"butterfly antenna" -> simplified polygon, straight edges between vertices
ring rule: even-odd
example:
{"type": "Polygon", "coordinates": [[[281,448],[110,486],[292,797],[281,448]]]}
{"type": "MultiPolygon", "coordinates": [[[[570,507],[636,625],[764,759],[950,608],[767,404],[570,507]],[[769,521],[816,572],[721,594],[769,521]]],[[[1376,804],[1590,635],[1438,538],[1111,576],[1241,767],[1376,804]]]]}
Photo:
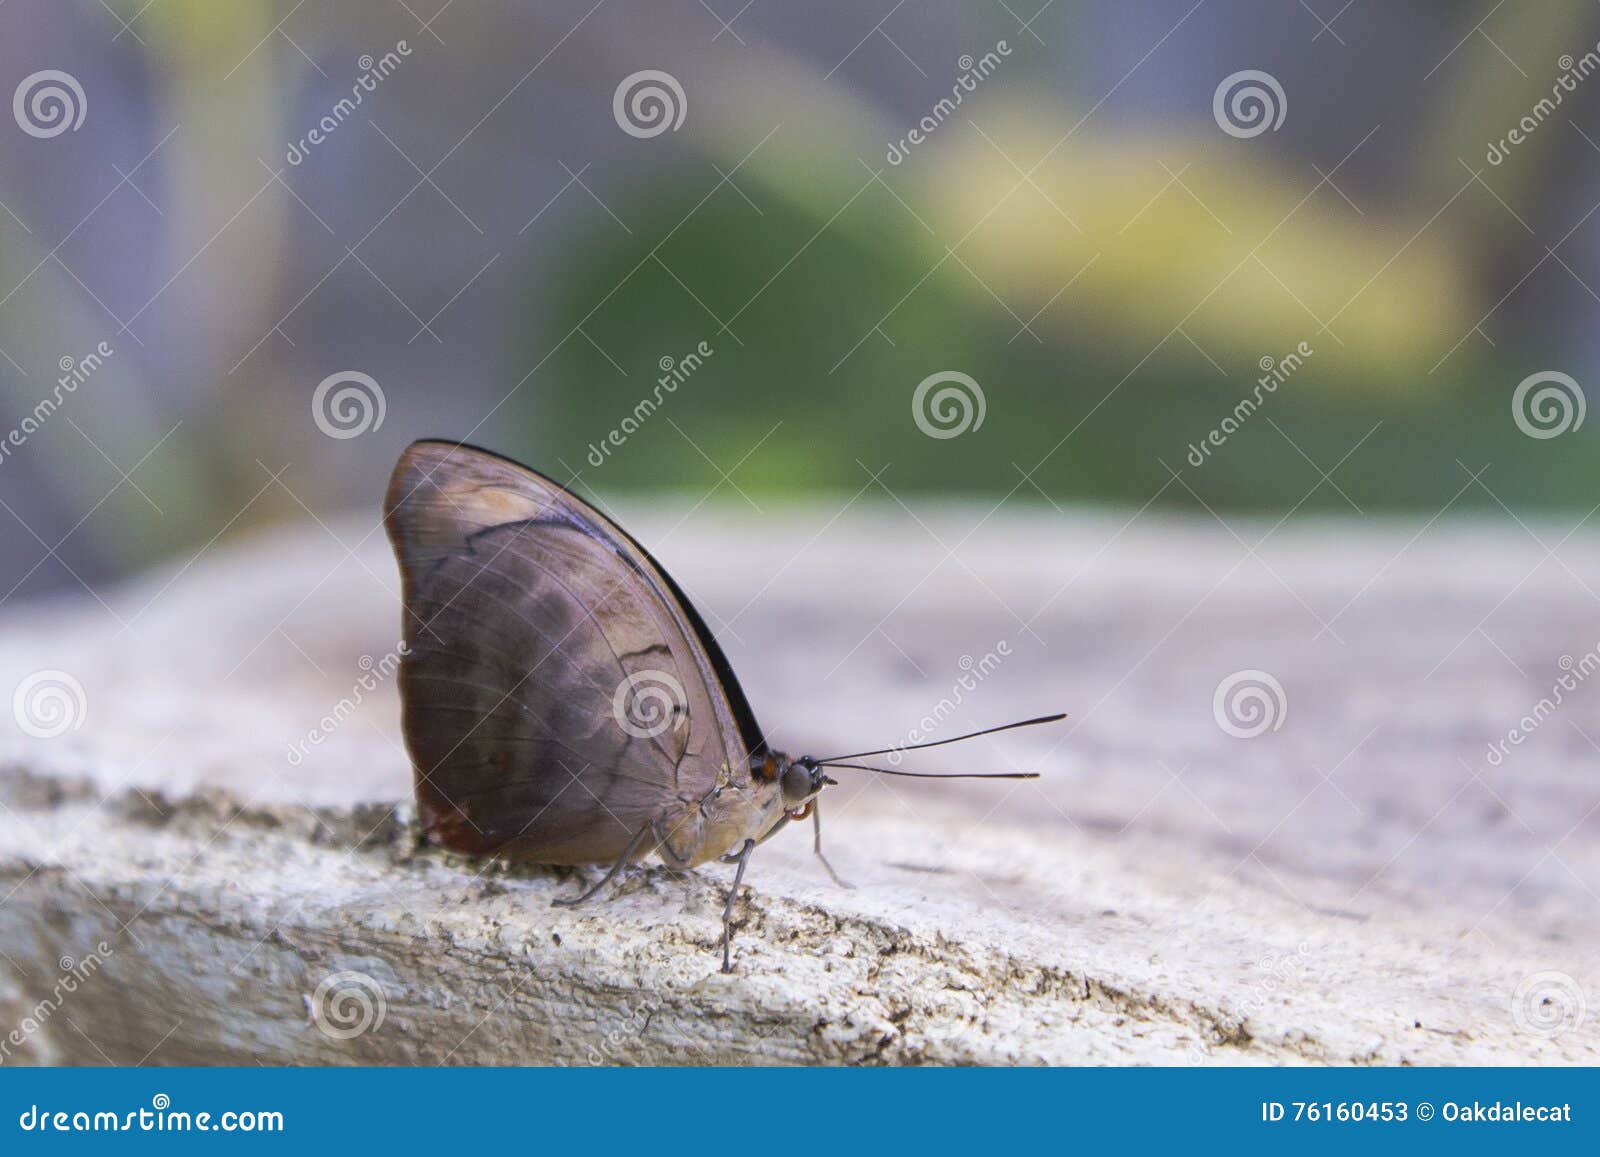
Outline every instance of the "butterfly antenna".
{"type": "Polygon", "coordinates": [[[915,772],[884,768],[848,762],[823,762],[820,766],[858,769],[883,774],[916,778],[947,779],[1008,779],[1019,780],[1040,778],[1039,773],[1012,772],[994,773],[947,773],[915,772]]]}
{"type": "Polygon", "coordinates": [[[947,739],[898,747],[853,753],[815,760],[820,764],[835,764],[839,761],[870,757],[894,752],[909,751],[940,746],[1013,729],[1056,722],[1067,717],[1066,713],[1057,713],[985,729],[947,739]]]}

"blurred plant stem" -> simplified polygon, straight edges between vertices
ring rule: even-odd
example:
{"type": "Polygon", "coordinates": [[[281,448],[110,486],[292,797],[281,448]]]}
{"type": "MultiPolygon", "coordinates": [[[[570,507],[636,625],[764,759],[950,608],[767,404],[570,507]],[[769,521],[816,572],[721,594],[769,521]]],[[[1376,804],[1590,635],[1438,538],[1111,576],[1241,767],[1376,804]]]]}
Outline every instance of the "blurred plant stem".
{"type": "MultiPolygon", "coordinates": [[[[1564,53],[1575,60],[1595,50],[1600,28],[1596,5],[1585,0],[1547,0],[1537,6],[1538,19],[1514,18],[1496,21],[1491,44],[1503,57],[1502,66],[1489,70],[1442,66],[1424,81],[1421,93],[1432,98],[1427,128],[1416,134],[1422,145],[1411,154],[1410,182],[1423,203],[1443,204],[1479,171],[1494,196],[1464,197],[1462,209],[1451,218],[1467,263],[1482,267],[1485,257],[1505,258],[1515,233],[1503,228],[1508,216],[1532,217],[1537,199],[1563,187],[1554,175],[1575,163],[1592,166],[1591,148],[1562,115],[1543,122],[1497,164],[1488,159],[1490,146],[1499,144],[1541,100],[1550,99],[1558,78],[1572,66],[1559,63],[1564,53]]],[[[1515,13],[1489,0],[1477,0],[1461,18],[1462,29],[1474,29],[1496,12],[1515,13]]],[[[1584,96],[1581,88],[1563,97],[1575,105],[1581,96],[1591,108],[1600,97],[1600,75],[1576,83],[1596,86],[1597,92],[1584,96]]],[[[1487,34],[1470,30],[1468,39],[1487,34]]]]}

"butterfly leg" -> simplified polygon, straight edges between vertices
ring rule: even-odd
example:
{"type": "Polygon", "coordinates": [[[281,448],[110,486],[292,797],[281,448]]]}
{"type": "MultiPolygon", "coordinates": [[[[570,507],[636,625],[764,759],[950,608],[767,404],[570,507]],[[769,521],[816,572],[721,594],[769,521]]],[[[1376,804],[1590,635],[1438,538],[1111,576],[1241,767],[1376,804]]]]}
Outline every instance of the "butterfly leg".
{"type": "Polygon", "coordinates": [[[575,898],[559,898],[552,901],[552,906],[563,907],[576,907],[586,903],[610,883],[634,857],[639,847],[652,830],[652,825],[648,824],[633,836],[618,859],[611,867],[600,881],[575,898]]]}
{"type": "Polygon", "coordinates": [[[734,881],[729,893],[723,912],[723,956],[722,973],[731,973],[731,920],[735,902],[749,858],[757,844],[756,840],[747,838],[737,858],[737,868],[734,881]]]}
{"type": "Polygon", "coordinates": [[[812,815],[814,826],[814,854],[820,860],[836,886],[849,890],[854,890],[855,886],[839,876],[822,851],[820,817],[820,808],[816,801],[812,803],[812,815]]]}

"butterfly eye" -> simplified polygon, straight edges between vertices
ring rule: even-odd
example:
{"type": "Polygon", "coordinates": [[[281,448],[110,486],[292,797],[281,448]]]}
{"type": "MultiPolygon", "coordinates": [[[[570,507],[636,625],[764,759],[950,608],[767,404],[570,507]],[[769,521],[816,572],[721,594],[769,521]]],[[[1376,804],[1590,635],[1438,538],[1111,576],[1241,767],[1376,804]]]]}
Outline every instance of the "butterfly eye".
{"type": "Polygon", "coordinates": [[[796,762],[789,765],[782,776],[781,787],[785,803],[792,806],[802,803],[814,793],[812,772],[800,763],[796,762]]]}

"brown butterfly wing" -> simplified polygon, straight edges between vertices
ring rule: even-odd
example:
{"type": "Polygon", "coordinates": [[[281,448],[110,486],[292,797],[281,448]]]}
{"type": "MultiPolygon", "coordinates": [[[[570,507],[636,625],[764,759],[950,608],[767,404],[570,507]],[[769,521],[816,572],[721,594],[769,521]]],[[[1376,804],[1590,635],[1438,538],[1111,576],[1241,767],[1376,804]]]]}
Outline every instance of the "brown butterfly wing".
{"type": "Polygon", "coordinates": [[[427,441],[407,448],[394,472],[386,503],[386,525],[403,574],[405,656],[400,672],[404,733],[414,762],[420,823],[429,840],[464,852],[501,854],[548,863],[589,864],[615,861],[638,831],[670,809],[705,797],[725,767],[741,767],[760,736],[721,654],[702,640],[703,626],[675,586],[636,543],[600,513],[552,481],[497,455],[459,444],[427,441]],[[738,708],[719,689],[729,679],[738,708]]]}

